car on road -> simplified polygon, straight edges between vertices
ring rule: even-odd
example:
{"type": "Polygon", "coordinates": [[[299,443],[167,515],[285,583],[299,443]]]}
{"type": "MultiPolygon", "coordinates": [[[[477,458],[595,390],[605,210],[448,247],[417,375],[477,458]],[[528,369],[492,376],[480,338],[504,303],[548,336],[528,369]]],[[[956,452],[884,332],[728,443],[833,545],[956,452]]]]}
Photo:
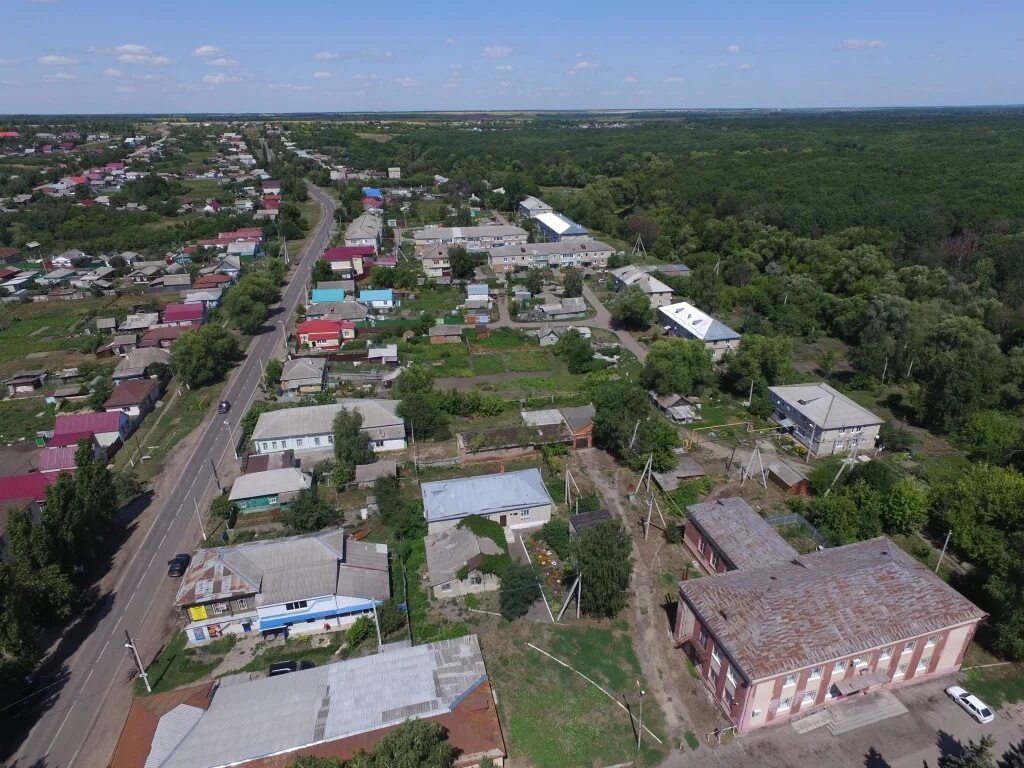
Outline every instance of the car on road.
{"type": "Polygon", "coordinates": [[[175,577],[181,577],[185,572],[190,562],[191,558],[190,554],[180,553],[168,561],[168,576],[175,577]]]}
{"type": "Polygon", "coordinates": [[[987,723],[991,722],[995,719],[995,715],[992,709],[977,697],[959,686],[951,686],[945,690],[946,694],[976,720],[980,723],[987,723]]]}
{"type": "Polygon", "coordinates": [[[218,413],[223,414],[227,414],[232,406],[228,400],[221,400],[218,406],[218,413]]]}
{"type": "Polygon", "coordinates": [[[316,666],[313,662],[305,660],[301,661],[292,660],[278,661],[271,665],[268,672],[268,676],[271,677],[298,671],[311,669],[316,666]]]}

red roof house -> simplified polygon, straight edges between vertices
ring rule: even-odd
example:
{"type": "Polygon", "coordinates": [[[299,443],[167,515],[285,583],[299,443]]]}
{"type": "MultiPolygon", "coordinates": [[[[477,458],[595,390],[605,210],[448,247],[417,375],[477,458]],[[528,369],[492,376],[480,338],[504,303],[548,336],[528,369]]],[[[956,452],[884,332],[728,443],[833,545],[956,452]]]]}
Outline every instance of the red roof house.
{"type": "Polygon", "coordinates": [[[193,284],[193,289],[204,289],[222,287],[231,282],[230,276],[222,274],[211,274],[198,277],[193,284]]]}
{"type": "Polygon", "coordinates": [[[206,307],[202,302],[190,304],[180,303],[169,304],[164,308],[163,317],[163,323],[167,325],[200,325],[206,320],[206,307]]]}
{"type": "Polygon", "coordinates": [[[56,480],[56,475],[39,472],[35,472],[26,474],[0,477],[0,502],[4,502],[5,507],[11,502],[26,500],[32,500],[38,503],[45,502],[45,488],[56,480]]]}
{"type": "Polygon", "coordinates": [[[50,442],[51,446],[61,435],[75,434],[80,438],[83,433],[92,433],[100,445],[105,448],[109,448],[128,436],[131,430],[130,421],[127,415],[119,411],[106,412],[58,414],[55,421],[54,437],[50,442]]]}
{"type": "Polygon", "coordinates": [[[296,336],[300,345],[316,349],[334,349],[339,347],[343,341],[355,338],[355,322],[347,321],[321,320],[308,320],[298,325],[296,329],[296,336]]]}
{"type": "Polygon", "coordinates": [[[20,134],[16,131],[0,131],[0,138],[19,138],[20,134]]]}

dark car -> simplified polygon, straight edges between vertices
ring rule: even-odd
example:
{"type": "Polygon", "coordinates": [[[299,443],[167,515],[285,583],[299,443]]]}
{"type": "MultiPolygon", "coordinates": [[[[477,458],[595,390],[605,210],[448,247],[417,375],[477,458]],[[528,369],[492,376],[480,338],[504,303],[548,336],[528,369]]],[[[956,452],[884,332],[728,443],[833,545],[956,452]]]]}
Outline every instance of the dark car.
{"type": "Polygon", "coordinates": [[[218,412],[221,414],[225,414],[229,412],[231,405],[228,400],[221,400],[218,407],[218,412]]]}
{"type": "Polygon", "coordinates": [[[267,675],[271,677],[298,671],[311,669],[315,667],[314,662],[303,660],[303,661],[287,660],[274,663],[270,667],[267,675]]]}
{"type": "Polygon", "coordinates": [[[181,577],[185,572],[190,562],[191,558],[190,554],[179,553],[172,559],[168,561],[168,575],[172,577],[181,577]]]}

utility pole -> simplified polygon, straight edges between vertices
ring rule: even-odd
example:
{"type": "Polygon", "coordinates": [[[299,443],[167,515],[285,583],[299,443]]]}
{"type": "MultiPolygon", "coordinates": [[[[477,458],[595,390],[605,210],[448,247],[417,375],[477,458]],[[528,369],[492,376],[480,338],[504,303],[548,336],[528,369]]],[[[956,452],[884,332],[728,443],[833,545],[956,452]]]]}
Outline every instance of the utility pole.
{"type": "Polygon", "coordinates": [[[147,692],[152,693],[152,689],[149,682],[148,677],[136,647],[127,629],[125,631],[125,647],[129,649],[132,653],[133,658],[137,666],[138,672],[145,684],[147,692]]]}
{"type": "Polygon", "coordinates": [[[950,530],[947,534],[941,551],[940,556],[935,567],[935,572],[937,575],[945,554],[951,537],[952,531],[950,530]]]}
{"type": "Polygon", "coordinates": [[[372,600],[373,614],[374,620],[378,642],[378,652],[382,644],[382,640],[379,623],[377,611],[376,602],[372,600]]]}
{"type": "Polygon", "coordinates": [[[645,695],[645,692],[640,685],[639,679],[636,683],[639,693],[639,725],[637,733],[638,737],[637,742],[638,753],[641,747],[641,743],[643,728],[642,718],[643,716],[643,703],[645,695]]]}
{"type": "Polygon", "coordinates": [[[193,496],[195,510],[197,521],[199,525],[203,540],[205,541],[207,540],[207,536],[205,532],[205,527],[201,517],[201,514],[199,509],[197,500],[195,496],[193,496]]]}
{"type": "Polygon", "coordinates": [[[220,482],[219,477],[217,473],[215,464],[212,458],[209,458],[210,464],[219,492],[224,492],[220,482]]]}

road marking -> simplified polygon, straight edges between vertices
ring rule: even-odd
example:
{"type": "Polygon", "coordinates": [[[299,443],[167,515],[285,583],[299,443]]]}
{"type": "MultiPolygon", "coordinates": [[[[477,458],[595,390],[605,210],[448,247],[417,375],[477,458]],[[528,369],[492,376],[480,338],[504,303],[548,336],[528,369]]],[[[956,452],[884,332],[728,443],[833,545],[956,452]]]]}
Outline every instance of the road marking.
{"type": "Polygon", "coordinates": [[[110,641],[109,638],[101,650],[99,655],[102,656],[104,655],[109,645],[110,641]]]}
{"type": "Polygon", "coordinates": [[[46,750],[46,754],[48,755],[71,714],[77,702],[77,698],[68,709],[64,719],[58,729],[46,750]]]}

